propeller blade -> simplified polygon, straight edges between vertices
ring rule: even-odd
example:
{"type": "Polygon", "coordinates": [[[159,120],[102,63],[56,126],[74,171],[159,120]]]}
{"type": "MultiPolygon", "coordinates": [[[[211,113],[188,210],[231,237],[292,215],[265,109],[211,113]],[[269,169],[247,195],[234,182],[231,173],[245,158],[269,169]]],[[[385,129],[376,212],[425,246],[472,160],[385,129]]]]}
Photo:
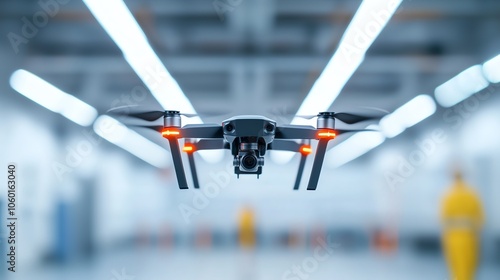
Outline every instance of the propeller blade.
{"type": "Polygon", "coordinates": [[[154,121],[159,119],[164,116],[165,112],[163,111],[152,111],[148,112],[141,112],[125,114],[128,116],[140,119],[147,121],[154,121]]]}
{"type": "Polygon", "coordinates": [[[336,134],[338,135],[346,133],[365,132],[376,132],[379,130],[367,129],[360,129],[350,130],[338,129],[333,130],[338,133],[336,134]]]}
{"type": "Polygon", "coordinates": [[[316,115],[298,115],[294,116],[297,117],[302,118],[307,120],[312,119],[318,116],[316,115]]]}
{"type": "Polygon", "coordinates": [[[163,111],[156,110],[152,111],[131,111],[130,108],[135,107],[139,107],[136,105],[129,105],[127,106],[122,106],[114,108],[111,109],[107,111],[108,114],[121,116],[125,116],[139,119],[147,121],[154,121],[164,116],[165,112],[163,111]]]}
{"type": "Polygon", "coordinates": [[[197,114],[190,114],[180,113],[180,115],[190,118],[200,116],[197,114]]]}
{"type": "MultiPolygon", "coordinates": [[[[131,117],[147,121],[154,121],[160,118],[165,115],[165,111],[158,110],[148,111],[135,111],[130,108],[138,108],[143,106],[135,105],[129,105],[123,106],[113,108],[107,111],[108,114],[131,117]]],[[[207,117],[217,117],[227,115],[230,113],[228,112],[220,111],[216,111],[212,112],[208,111],[206,112],[201,112],[200,114],[188,113],[180,113],[180,115],[190,118],[197,117],[201,115],[207,117]]]]}
{"type": "Polygon", "coordinates": [[[370,120],[379,119],[380,117],[371,116],[367,116],[359,115],[348,113],[335,113],[334,116],[337,119],[347,124],[354,124],[365,121],[370,120]]]}
{"type": "Polygon", "coordinates": [[[373,111],[381,112],[385,114],[388,114],[391,113],[387,110],[382,108],[369,106],[356,106],[359,108],[367,109],[373,111]]]}
{"type": "Polygon", "coordinates": [[[132,127],[134,127],[145,128],[154,130],[160,132],[163,130],[164,126],[160,125],[132,125],[132,127]]]}
{"type": "MultiPolygon", "coordinates": [[[[382,117],[374,116],[367,116],[348,113],[335,113],[333,116],[337,119],[347,124],[353,124],[358,123],[363,121],[379,119],[382,117]]],[[[318,115],[298,115],[294,117],[297,117],[302,118],[307,120],[312,119],[318,117],[318,115]]]]}
{"type": "Polygon", "coordinates": [[[128,109],[134,107],[139,107],[139,105],[123,105],[125,106],[120,106],[112,108],[107,111],[107,113],[121,110],[125,111],[125,109],[128,109]]]}

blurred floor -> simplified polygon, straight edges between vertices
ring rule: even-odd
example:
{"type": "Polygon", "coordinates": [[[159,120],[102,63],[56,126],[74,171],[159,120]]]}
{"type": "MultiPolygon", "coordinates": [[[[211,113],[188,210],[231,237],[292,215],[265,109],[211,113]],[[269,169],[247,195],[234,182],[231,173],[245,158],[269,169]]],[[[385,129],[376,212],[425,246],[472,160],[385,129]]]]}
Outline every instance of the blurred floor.
{"type": "MultiPolygon", "coordinates": [[[[298,250],[292,251],[277,251],[263,250],[252,253],[232,250],[208,251],[210,250],[188,251],[179,250],[171,251],[157,251],[145,250],[141,252],[118,252],[106,255],[91,262],[62,267],[52,266],[44,266],[29,272],[24,271],[9,279],[51,280],[68,279],[78,280],[82,279],[129,280],[182,279],[205,279],[232,280],[236,279],[253,280],[302,279],[381,279],[388,280],[415,279],[442,280],[449,279],[444,262],[440,256],[426,256],[418,257],[404,253],[391,256],[383,256],[372,253],[335,253],[323,261],[319,261],[317,267],[309,273],[302,268],[302,278],[292,273],[284,275],[285,271],[292,270],[294,265],[302,266],[303,262],[315,254],[311,251],[298,250]]],[[[477,279],[482,280],[489,280],[500,279],[500,267],[492,264],[482,264],[477,279]]]]}

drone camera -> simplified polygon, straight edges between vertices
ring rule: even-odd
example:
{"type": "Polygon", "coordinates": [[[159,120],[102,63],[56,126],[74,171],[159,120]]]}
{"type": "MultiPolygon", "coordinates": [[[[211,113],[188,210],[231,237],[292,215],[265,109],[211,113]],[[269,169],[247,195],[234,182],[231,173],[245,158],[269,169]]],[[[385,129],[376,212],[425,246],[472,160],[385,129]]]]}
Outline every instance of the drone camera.
{"type": "MultiPolygon", "coordinates": [[[[240,143],[238,154],[235,156],[233,164],[237,170],[237,174],[241,173],[244,174],[260,174],[261,168],[264,164],[264,157],[259,154],[258,144],[252,141],[250,142],[240,143]]],[[[255,140],[251,139],[245,138],[245,140],[255,140]]]]}
{"type": "Polygon", "coordinates": [[[253,151],[240,151],[238,155],[234,159],[234,166],[244,173],[257,174],[259,170],[259,168],[263,166],[264,164],[264,158],[260,156],[256,152],[256,151],[251,150],[253,151]]]}
{"type": "Polygon", "coordinates": [[[253,154],[245,154],[241,159],[241,166],[244,170],[249,171],[255,171],[253,170],[257,167],[258,161],[257,157],[253,154]]]}

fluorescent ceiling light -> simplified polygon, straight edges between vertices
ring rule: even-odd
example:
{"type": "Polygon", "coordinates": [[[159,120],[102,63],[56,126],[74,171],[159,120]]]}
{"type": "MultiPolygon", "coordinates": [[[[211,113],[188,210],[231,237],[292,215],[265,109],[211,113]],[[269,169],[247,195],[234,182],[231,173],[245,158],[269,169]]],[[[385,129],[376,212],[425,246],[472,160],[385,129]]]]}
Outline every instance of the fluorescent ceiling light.
{"type": "Polygon", "coordinates": [[[355,159],[363,155],[369,151],[383,143],[385,139],[384,135],[380,132],[376,131],[371,132],[359,132],[355,134],[330,150],[327,155],[327,162],[328,166],[334,168],[338,167],[355,159]]]}
{"type": "Polygon", "coordinates": [[[445,107],[449,107],[453,106],[487,87],[489,83],[483,74],[483,67],[480,65],[474,65],[443,84],[439,86],[435,89],[435,97],[439,104],[445,107]]]}
{"type": "MultiPolygon", "coordinates": [[[[295,115],[313,115],[323,111],[328,111],[331,106],[345,85],[363,61],[366,52],[389,21],[403,0],[364,0],[358,9],[342,37],[338,48],[319,77],[316,81],[295,115]]],[[[272,160],[279,164],[287,164],[292,158],[295,153],[283,151],[273,151],[271,155],[272,160]]],[[[311,125],[315,126],[314,119],[308,120],[299,117],[295,117],[291,123],[301,125],[311,125]]]]}
{"type": "MultiPolygon", "coordinates": [[[[165,67],[150,45],[143,31],[125,4],[122,0],[83,0],[93,15],[121,50],[126,60],[148,88],[163,108],[167,110],[176,110],[186,113],[196,113],[191,103],[182,91],[178,84],[165,67]]],[[[192,118],[183,118],[184,123],[203,123],[199,117],[192,118]]]]}
{"type": "Polygon", "coordinates": [[[369,151],[380,145],[385,141],[386,137],[392,138],[401,133],[408,128],[420,122],[435,113],[436,109],[436,105],[433,99],[427,95],[419,95],[400,107],[391,114],[384,117],[380,122],[379,126],[371,125],[366,129],[379,129],[382,131],[359,132],[355,134],[329,151],[327,155],[327,163],[329,167],[335,168],[345,164],[363,155],[369,151]]]}
{"type": "Polygon", "coordinates": [[[381,119],[380,124],[380,128],[385,136],[389,138],[392,138],[398,135],[408,128],[420,122],[435,113],[436,109],[436,105],[432,97],[425,95],[419,95],[400,107],[390,114],[381,119]]]}
{"type": "Polygon", "coordinates": [[[98,117],[94,124],[94,130],[99,136],[131,153],[146,162],[158,168],[165,168],[169,166],[171,162],[170,160],[171,156],[168,151],[132,130],[128,128],[118,121],[108,116],[105,115],[98,117]]]}
{"type": "MultiPolygon", "coordinates": [[[[347,82],[361,63],[364,57],[356,55],[351,62],[347,62],[347,58],[337,52],[332,58],[318,79],[314,84],[311,90],[301,105],[296,115],[313,115],[319,112],[327,111],[331,106],[338,95],[347,82]]],[[[292,124],[305,125],[313,125],[314,120],[308,120],[300,117],[296,117],[292,120],[292,124]]]]}
{"type": "MultiPolygon", "coordinates": [[[[297,115],[311,115],[323,111],[327,111],[331,106],[345,85],[364,59],[366,52],[391,18],[402,1],[403,0],[364,0],[361,4],[345,32],[336,51],[298,110],[297,115]]],[[[311,124],[311,121],[296,117],[293,119],[292,124],[311,124]]]]}
{"type": "Polygon", "coordinates": [[[35,102],[52,111],[60,114],[72,121],[82,126],[88,126],[93,123],[97,116],[97,110],[86,103],[71,95],[62,91],[46,81],[35,75],[25,70],[20,69],[13,73],[10,78],[10,83],[11,87],[21,94],[35,102]]]}
{"type": "Polygon", "coordinates": [[[500,55],[497,55],[497,56],[483,64],[483,72],[487,80],[492,83],[499,83],[500,81],[500,55]]]}
{"type": "MultiPolygon", "coordinates": [[[[93,15],[121,50],[126,60],[139,77],[149,89],[154,97],[159,102],[163,109],[181,111],[182,113],[197,114],[191,103],[178,84],[168,71],[150,45],[145,34],[130,11],[122,0],[83,0],[93,15]]],[[[224,151],[200,151],[199,154],[204,160],[211,163],[218,162],[224,157],[224,151]]],[[[196,124],[203,123],[200,117],[187,118],[182,116],[182,124],[196,124]]]]}

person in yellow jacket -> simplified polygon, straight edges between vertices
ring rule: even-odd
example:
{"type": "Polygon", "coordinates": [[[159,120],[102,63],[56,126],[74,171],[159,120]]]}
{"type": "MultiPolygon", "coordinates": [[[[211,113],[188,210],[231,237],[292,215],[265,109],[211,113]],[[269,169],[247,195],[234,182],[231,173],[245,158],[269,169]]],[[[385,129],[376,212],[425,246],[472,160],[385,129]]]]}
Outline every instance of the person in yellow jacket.
{"type": "Polygon", "coordinates": [[[480,232],[484,219],[482,205],[480,199],[473,189],[465,183],[460,172],[456,170],[454,183],[442,201],[441,217],[443,225],[443,231],[442,242],[445,255],[452,279],[457,280],[473,280],[478,265],[480,232]]]}
{"type": "Polygon", "coordinates": [[[247,206],[242,209],[239,216],[239,241],[241,246],[247,248],[251,248],[255,246],[256,240],[256,234],[254,217],[254,213],[251,208],[247,206]]]}

